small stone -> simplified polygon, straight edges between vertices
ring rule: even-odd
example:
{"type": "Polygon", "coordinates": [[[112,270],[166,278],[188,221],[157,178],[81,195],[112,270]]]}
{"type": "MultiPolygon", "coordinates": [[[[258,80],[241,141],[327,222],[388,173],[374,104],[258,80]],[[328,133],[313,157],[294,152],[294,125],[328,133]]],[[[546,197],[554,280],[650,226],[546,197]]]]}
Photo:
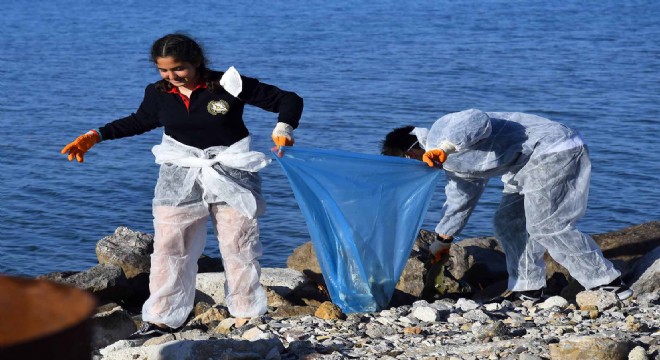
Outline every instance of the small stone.
{"type": "Polygon", "coordinates": [[[466,311],[473,310],[479,308],[479,304],[472,300],[467,299],[463,298],[460,298],[456,303],[454,306],[460,309],[465,312],[466,311]]]}
{"type": "Polygon", "coordinates": [[[644,348],[640,346],[636,346],[636,347],[632,349],[628,355],[628,360],[647,360],[649,359],[644,348]]]}
{"type": "Polygon", "coordinates": [[[433,322],[437,320],[438,316],[438,311],[435,309],[429,306],[420,306],[415,309],[412,313],[413,316],[419,320],[425,322],[433,322]]]}
{"type": "Polygon", "coordinates": [[[415,327],[408,327],[404,328],[403,333],[406,334],[413,334],[418,335],[416,334],[421,334],[422,330],[422,328],[418,326],[413,326],[415,327]]]}
{"type": "Polygon", "coordinates": [[[578,305],[582,308],[586,306],[597,306],[598,311],[603,311],[610,308],[615,307],[620,305],[619,301],[615,294],[610,292],[604,291],[582,291],[576,295],[576,301],[578,305]]]}
{"type": "Polygon", "coordinates": [[[560,296],[552,296],[539,305],[538,304],[539,308],[544,309],[549,309],[553,307],[565,308],[568,304],[567,300],[560,296]]]}
{"type": "Polygon", "coordinates": [[[629,315],[626,319],[626,328],[631,331],[636,332],[646,332],[650,330],[648,326],[645,324],[641,323],[638,319],[631,315],[629,315]]]}
{"type": "Polygon", "coordinates": [[[316,311],[314,315],[319,318],[327,320],[345,319],[346,317],[339,307],[331,302],[327,301],[322,303],[316,311]]]}

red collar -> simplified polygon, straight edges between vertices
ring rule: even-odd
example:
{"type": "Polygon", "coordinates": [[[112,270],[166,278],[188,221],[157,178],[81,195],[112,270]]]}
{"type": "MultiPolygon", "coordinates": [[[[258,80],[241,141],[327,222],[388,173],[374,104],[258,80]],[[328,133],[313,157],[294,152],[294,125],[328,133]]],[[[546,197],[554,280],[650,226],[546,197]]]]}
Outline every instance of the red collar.
{"type": "MultiPolygon", "coordinates": [[[[187,110],[189,110],[190,104],[190,99],[179,91],[178,87],[173,86],[167,93],[169,93],[178,94],[181,98],[184,103],[185,107],[186,105],[187,110]]],[[[192,90],[191,94],[198,89],[203,88],[207,88],[207,86],[206,82],[202,81],[202,82],[198,83],[192,90]]]]}
{"type": "MultiPolygon", "coordinates": [[[[207,88],[207,86],[206,82],[203,81],[199,83],[192,89],[193,92],[198,89],[203,88],[207,88]]],[[[172,88],[167,92],[169,93],[173,93],[183,95],[176,86],[172,86],[172,88]]]]}

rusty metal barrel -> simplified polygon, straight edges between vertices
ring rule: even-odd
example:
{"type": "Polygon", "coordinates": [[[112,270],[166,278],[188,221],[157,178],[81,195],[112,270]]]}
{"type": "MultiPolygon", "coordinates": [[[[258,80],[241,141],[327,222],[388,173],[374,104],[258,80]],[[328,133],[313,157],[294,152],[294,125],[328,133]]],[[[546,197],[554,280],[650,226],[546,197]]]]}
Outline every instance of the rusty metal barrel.
{"type": "Polygon", "coordinates": [[[0,276],[0,359],[63,359],[74,360],[91,358],[91,333],[90,322],[96,307],[96,300],[93,295],[80,289],[44,280],[7,276],[0,276]]]}

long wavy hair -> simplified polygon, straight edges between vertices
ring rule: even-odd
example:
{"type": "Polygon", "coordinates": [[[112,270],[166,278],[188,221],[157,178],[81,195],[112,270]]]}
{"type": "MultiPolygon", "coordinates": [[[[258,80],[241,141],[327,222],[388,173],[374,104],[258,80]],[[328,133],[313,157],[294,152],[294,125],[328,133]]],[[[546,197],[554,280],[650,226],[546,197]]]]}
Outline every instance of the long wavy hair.
{"type": "MultiPolygon", "coordinates": [[[[220,87],[219,83],[220,73],[211,70],[207,68],[208,61],[201,46],[189,36],[179,33],[172,33],[164,36],[155,41],[152,46],[150,54],[152,62],[155,64],[158,58],[167,57],[171,57],[180,62],[187,62],[194,65],[199,63],[196,70],[202,80],[206,82],[207,88],[211,91],[217,91],[220,87]]],[[[163,92],[168,92],[173,86],[167,81],[163,79],[157,82],[155,86],[159,90],[163,92]]]]}

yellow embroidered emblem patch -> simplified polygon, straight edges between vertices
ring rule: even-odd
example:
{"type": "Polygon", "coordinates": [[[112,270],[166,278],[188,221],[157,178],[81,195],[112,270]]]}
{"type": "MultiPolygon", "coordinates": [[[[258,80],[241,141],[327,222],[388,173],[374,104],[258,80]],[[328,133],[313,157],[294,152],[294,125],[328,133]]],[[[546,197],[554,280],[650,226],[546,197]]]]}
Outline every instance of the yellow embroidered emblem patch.
{"type": "Polygon", "coordinates": [[[224,115],[227,114],[230,108],[228,103],[224,100],[221,100],[217,101],[210,101],[207,106],[207,109],[210,114],[215,115],[220,114],[224,115]]]}

